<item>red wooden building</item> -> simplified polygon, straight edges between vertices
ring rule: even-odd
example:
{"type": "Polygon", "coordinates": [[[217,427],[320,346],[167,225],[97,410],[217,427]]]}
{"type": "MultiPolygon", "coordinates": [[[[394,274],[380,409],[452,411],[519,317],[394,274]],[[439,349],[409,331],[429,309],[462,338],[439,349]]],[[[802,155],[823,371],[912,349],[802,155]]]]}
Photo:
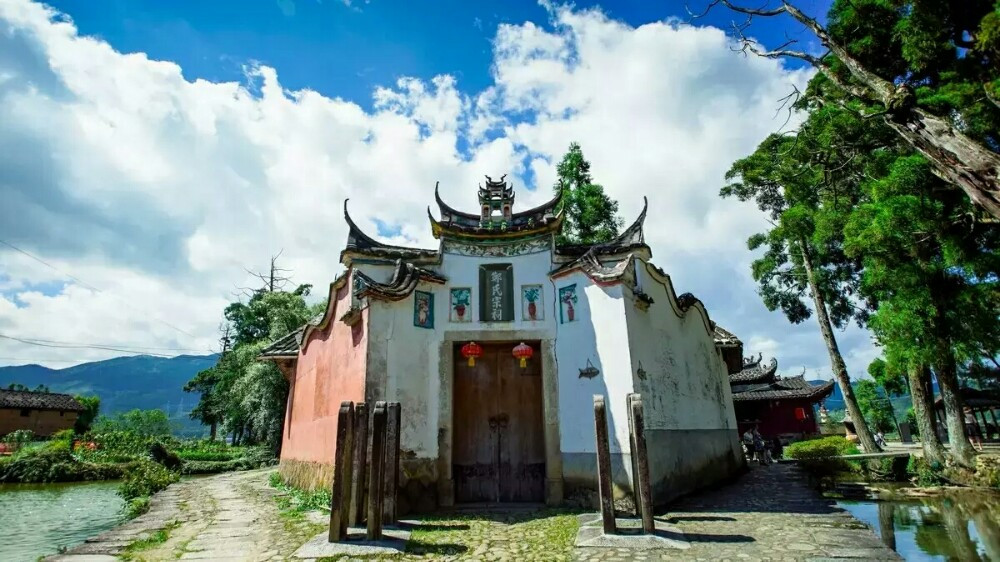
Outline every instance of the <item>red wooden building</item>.
{"type": "Polygon", "coordinates": [[[767,364],[762,363],[762,357],[744,359],[743,370],[729,376],[734,403],[734,408],[740,433],[756,427],[764,438],[779,438],[786,443],[819,433],[813,406],[827,397],[833,392],[833,381],[819,385],[813,385],[801,376],[783,378],[776,375],[777,362],[774,358],[767,364]]]}

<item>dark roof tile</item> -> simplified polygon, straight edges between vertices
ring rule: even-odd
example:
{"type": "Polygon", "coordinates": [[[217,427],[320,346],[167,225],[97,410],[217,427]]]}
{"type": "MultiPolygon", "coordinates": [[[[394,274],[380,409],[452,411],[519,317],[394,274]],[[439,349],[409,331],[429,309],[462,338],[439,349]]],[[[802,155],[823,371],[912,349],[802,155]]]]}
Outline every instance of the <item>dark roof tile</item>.
{"type": "Polygon", "coordinates": [[[83,411],[84,407],[72,396],[68,394],[5,390],[0,390],[0,408],[17,409],[83,411]]]}

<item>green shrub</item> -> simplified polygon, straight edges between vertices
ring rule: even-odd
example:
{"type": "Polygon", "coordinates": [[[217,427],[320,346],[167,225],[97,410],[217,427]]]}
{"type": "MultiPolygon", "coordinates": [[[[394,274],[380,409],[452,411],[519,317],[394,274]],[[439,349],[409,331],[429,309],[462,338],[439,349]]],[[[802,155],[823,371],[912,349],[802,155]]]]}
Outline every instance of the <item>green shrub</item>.
{"type": "Polygon", "coordinates": [[[99,464],[79,461],[70,452],[70,444],[62,441],[47,442],[43,447],[22,451],[0,465],[0,482],[40,483],[103,480],[120,478],[129,466],[113,463],[99,464]]]}
{"type": "Polygon", "coordinates": [[[71,443],[75,437],[75,433],[73,429],[66,429],[53,433],[50,438],[50,441],[55,441],[71,443]]]}
{"type": "Polygon", "coordinates": [[[20,447],[32,442],[34,438],[34,434],[33,431],[25,429],[21,429],[10,433],[3,437],[2,442],[10,444],[20,447]]]}
{"type": "Polygon", "coordinates": [[[826,458],[834,456],[856,454],[860,452],[857,446],[842,436],[830,436],[821,438],[795,442],[787,446],[784,450],[784,457],[799,460],[805,459],[826,458]]]}
{"type": "Polygon", "coordinates": [[[243,456],[244,450],[223,451],[203,450],[182,450],[176,451],[177,456],[186,461],[229,461],[243,456]]]}
{"type": "Polygon", "coordinates": [[[122,509],[125,519],[132,519],[149,511],[151,499],[149,496],[143,496],[135,498],[126,501],[122,509]]]}
{"type": "Polygon", "coordinates": [[[829,476],[839,473],[853,471],[854,467],[847,460],[836,458],[843,455],[858,454],[858,448],[842,436],[832,436],[792,443],[784,449],[784,457],[797,460],[802,467],[819,477],[829,476]]]}
{"type": "Polygon", "coordinates": [[[921,457],[911,456],[907,468],[907,472],[916,479],[917,484],[921,486],[933,486],[940,485],[945,483],[942,472],[944,468],[940,463],[929,463],[921,457]]]}
{"type": "Polygon", "coordinates": [[[123,479],[118,490],[118,495],[127,501],[144,496],[150,496],[157,492],[162,490],[179,479],[179,474],[170,471],[160,464],[150,461],[140,461],[129,470],[123,479]]]}
{"type": "Polygon", "coordinates": [[[182,474],[204,474],[253,469],[271,466],[278,461],[267,447],[254,447],[245,449],[244,455],[238,458],[226,461],[199,461],[191,460],[185,461],[182,470],[182,474]]]}

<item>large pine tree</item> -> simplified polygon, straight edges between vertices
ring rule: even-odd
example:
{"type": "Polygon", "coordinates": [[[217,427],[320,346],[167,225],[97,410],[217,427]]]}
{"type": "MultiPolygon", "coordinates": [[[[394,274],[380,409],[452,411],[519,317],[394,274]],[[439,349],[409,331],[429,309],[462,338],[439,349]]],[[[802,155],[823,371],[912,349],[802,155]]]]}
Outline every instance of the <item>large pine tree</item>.
{"type": "Polygon", "coordinates": [[[617,216],[618,203],[608,196],[601,185],[594,183],[590,173],[590,163],[584,158],[580,145],[573,142],[557,167],[558,178],[554,187],[556,192],[563,191],[562,209],[565,216],[562,231],[557,240],[558,244],[593,244],[606,242],[614,238],[622,224],[621,218],[617,216]]]}

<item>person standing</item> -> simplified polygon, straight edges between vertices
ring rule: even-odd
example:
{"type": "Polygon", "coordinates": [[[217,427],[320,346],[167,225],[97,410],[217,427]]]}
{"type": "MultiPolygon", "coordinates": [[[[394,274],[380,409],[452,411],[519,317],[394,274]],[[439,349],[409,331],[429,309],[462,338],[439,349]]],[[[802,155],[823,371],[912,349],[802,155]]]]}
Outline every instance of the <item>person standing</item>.
{"type": "Polygon", "coordinates": [[[979,425],[971,409],[967,406],[963,408],[966,434],[973,447],[979,452],[983,452],[982,442],[979,425]]]}

